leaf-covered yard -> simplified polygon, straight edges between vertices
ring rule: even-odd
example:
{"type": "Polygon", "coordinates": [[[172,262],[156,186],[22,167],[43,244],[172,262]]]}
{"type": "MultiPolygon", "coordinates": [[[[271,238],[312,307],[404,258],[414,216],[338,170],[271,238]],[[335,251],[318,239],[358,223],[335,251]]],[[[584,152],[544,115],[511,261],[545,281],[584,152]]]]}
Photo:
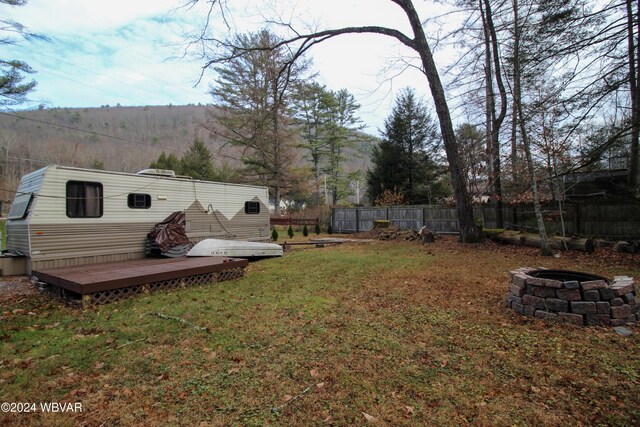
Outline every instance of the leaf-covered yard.
{"type": "Polygon", "coordinates": [[[640,275],[640,262],[632,256],[572,254],[550,259],[537,256],[537,250],[496,246],[492,244],[462,245],[448,238],[429,245],[400,242],[378,242],[302,250],[298,249],[284,257],[252,263],[241,280],[140,297],[86,311],[69,308],[43,294],[0,299],[1,322],[0,387],[3,402],[82,402],[83,413],[46,414],[42,413],[0,414],[0,425],[335,425],[375,423],[379,425],[640,425],[640,340],[636,329],[631,337],[618,336],[611,328],[579,328],[522,318],[504,307],[508,270],[523,266],[576,269],[606,275],[640,275]]]}

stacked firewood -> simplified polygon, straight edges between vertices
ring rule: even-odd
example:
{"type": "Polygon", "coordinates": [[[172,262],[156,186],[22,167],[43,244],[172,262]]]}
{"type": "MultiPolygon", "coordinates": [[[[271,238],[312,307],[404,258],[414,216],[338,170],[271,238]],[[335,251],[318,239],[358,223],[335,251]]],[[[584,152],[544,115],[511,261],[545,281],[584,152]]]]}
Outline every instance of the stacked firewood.
{"type": "Polygon", "coordinates": [[[367,232],[358,234],[358,237],[381,240],[384,241],[400,240],[407,241],[414,241],[433,242],[437,237],[434,233],[424,227],[419,231],[408,229],[403,229],[393,225],[391,225],[385,228],[375,228],[367,232]]]}

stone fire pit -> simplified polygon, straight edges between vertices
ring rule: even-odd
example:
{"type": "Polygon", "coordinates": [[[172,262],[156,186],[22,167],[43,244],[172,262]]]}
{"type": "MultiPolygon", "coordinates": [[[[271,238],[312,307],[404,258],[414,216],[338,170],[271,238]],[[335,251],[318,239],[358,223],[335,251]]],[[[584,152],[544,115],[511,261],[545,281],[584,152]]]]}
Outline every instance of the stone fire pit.
{"type": "Polygon", "coordinates": [[[615,276],[612,282],[602,276],[573,271],[523,267],[509,273],[510,281],[507,305],[519,314],[540,319],[558,321],[583,326],[619,326],[629,323],[634,324],[638,322],[640,314],[640,299],[636,298],[635,282],[633,278],[625,276],[615,276]]]}

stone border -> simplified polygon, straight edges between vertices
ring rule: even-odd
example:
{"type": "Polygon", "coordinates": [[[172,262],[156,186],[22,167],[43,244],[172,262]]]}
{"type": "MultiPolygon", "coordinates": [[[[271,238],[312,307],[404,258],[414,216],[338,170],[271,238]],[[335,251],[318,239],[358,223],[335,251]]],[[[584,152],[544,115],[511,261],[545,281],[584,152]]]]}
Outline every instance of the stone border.
{"type": "Polygon", "coordinates": [[[563,281],[534,277],[528,274],[534,271],[545,270],[545,268],[536,268],[524,267],[509,272],[510,281],[507,302],[507,307],[522,315],[539,319],[554,321],[582,326],[618,326],[628,324],[636,324],[640,319],[640,299],[636,295],[636,283],[632,277],[622,276],[615,276],[611,286],[605,280],[577,281],[563,281]]]}

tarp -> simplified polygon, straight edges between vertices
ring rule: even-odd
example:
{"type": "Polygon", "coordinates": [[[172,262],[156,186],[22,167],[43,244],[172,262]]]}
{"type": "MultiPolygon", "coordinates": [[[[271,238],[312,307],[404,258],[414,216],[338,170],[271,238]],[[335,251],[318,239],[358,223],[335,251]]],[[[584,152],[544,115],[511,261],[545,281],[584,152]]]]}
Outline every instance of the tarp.
{"type": "Polygon", "coordinates": [[[186,234],[186,224],[185,213],[182,211],[178,211],[173,213],[164,220],[154,226],[154,230],[148,233],[147,237],[152,240],[155,241],[162,252],[166,252],[171,248],[177,245],[189,244],[189,240],[186,234]]]}

